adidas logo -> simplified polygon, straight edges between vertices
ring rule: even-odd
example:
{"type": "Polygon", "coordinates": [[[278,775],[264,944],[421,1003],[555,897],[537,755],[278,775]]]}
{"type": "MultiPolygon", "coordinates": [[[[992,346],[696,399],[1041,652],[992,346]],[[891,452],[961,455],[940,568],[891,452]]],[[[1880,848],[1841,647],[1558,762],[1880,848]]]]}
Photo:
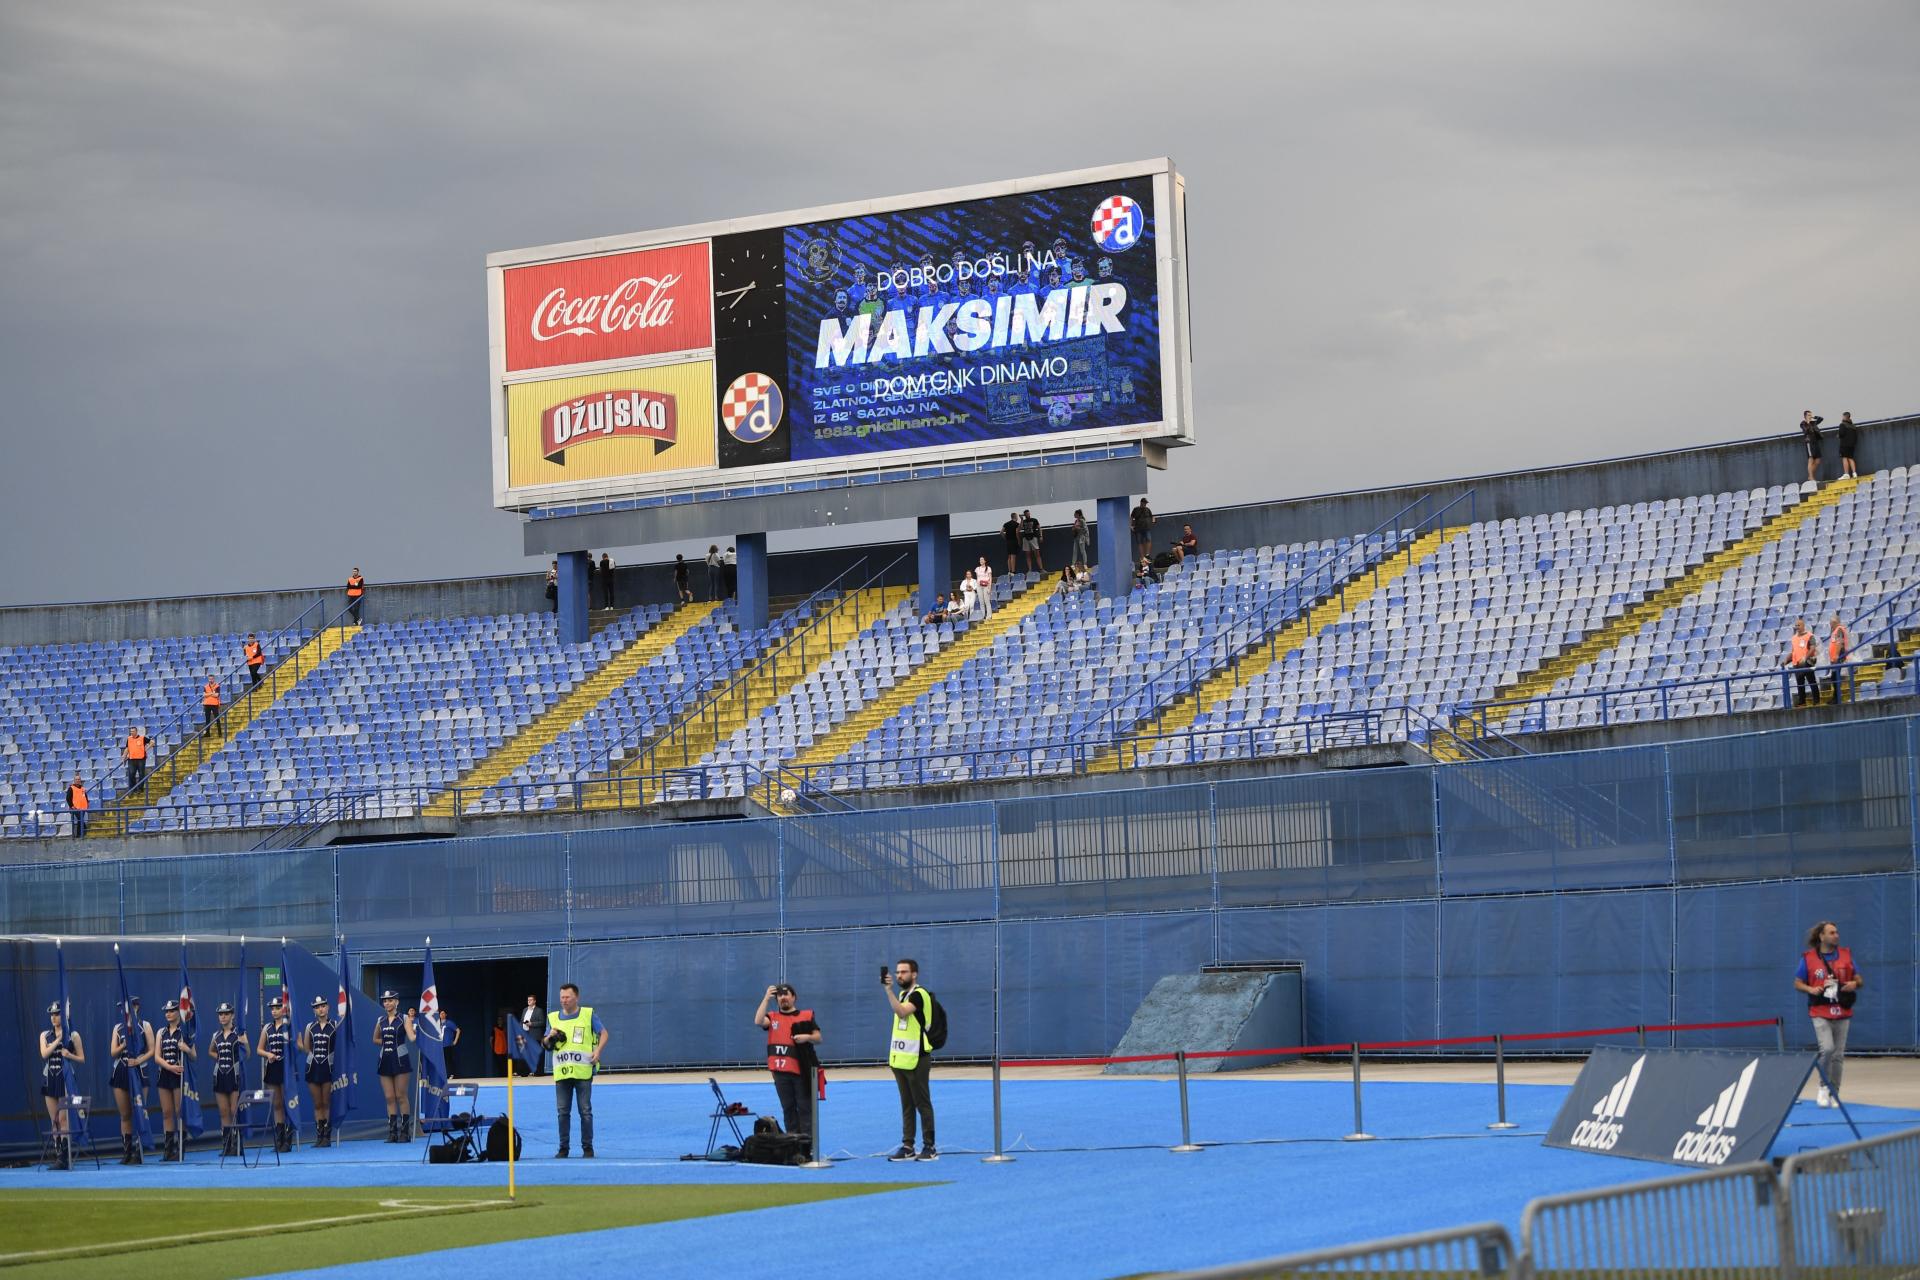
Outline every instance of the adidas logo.
{"type": "Polygon", "coordinates": [[[1593,1108],[1592,1117],[1576,1126],[1570,1140],[1572,1146],[1602,1151],[1611,1150],[1617,1143],[1623,1131],[1622,1120],[1630,1103],[1646,1059],[1644,1055],[1634,1062],[1629,1070],[1593,1108]]]}
{"type": "Polygon", "coordinates": [[[1718,1166],[1728,1159],[1736,1143],[1735,1134],[1729,1131],[1737,1129],[1747,1095],[1758,1066],[1756,1058],[1742,1070],[1737,1080],[1721,1091],[1715,1103],[1698,1114],[1695,1125],[1679,1139],[1673,1151],[1674,1160],[1718,1166]]]}

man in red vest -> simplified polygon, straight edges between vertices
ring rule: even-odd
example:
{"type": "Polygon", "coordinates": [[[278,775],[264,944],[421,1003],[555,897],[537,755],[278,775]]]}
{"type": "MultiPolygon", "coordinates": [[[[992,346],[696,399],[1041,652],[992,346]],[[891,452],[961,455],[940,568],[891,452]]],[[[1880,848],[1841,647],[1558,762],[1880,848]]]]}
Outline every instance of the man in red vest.
{"type": "Polygon", "coordinates": [[[815,1048],[823,1036],[811,1010],[799,1008],[794,988],[785,982],[769,986],[755,1014],[754,1023],[767,1031],[768,1067],[779,1095],[785,1131],[791,1134],[811,1133],[809,1089],[814,1087],[819,1066],[815,1048]]]}
{"type": "Polygon", "coordinates": [[[1816,1100],[1820,1107],[1837,1107],[1847,1035],[1854,1003],[1864,980],[1852,961],[1851,949],[1840,946],[1837,923],[1822,920],[1810,930],[1793,986],[1808,996],[1809,1008],[1819,1052],[1817,1060],[1823,1076],[1816,1100]]]}
{"type": "Polygon", "coordinates": [[[220,695],[220,687],[216,679],[210,675],[203,686],[202,707],[205,726],[212,726],[219,715],[222,703],[220,695]]]}

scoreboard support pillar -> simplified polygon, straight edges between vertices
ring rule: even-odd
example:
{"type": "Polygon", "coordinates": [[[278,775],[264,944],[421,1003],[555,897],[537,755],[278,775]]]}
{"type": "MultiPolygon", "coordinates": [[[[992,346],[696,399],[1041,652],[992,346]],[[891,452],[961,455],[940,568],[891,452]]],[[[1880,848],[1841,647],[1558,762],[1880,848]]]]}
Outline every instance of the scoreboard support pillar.
{"type": "Polygon", "coordinates": [[[558,573],[557,618],[559,641],[565,644],[584,644],[590,639],[589,616],[590,598],[588,563],[591,555],[589,551],[565,551],[558,555],[558,573]]]}
{"type": "Polygon", "coordinates": [[[950,522],[950,515],[919,515],[917,529],[918,613],[924,616],[932,610],[935,596],[943,590],[952,568],[950,522]]]}
{"type": "Polygon", "coordinates": [[[767,533],[738,534],[734,539],[737,561],[736,623],[743,630],[759,630],[769,624],[769,594],[767,533]]]}
{"type": "Polygon", "coordinates": [[[1130,530],[1130,497],[1126,495],[1100,498],[1097,503],[1096,556],[1098,562],[1096,576],[1098,590],[1101,598],[1120,598],[1130,593],[1133,582],[1133,560],[1130,530]]]}

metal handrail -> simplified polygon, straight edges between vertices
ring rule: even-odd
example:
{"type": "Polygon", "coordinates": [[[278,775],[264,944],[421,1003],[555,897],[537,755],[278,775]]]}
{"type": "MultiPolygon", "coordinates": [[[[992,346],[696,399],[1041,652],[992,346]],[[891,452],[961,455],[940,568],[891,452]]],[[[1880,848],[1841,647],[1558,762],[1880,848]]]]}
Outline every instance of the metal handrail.
{"type": "Polygon", "coordinates": [[[825,658],[808,654],[809,642],[826,642],[828,655],[840,646],[831,641],[832,620],[844,610],[851,609],[858,625],[860,597],[909,557],[905,552],[852,587],[843,590],[825,610],[810,616],[806,612],[813,603],[868,563],[863,556],[790,612],[806,619],[774,647],[746,662],[729,681],[706,694],[698,706],[682,714],[668,732],[646,747],[643,756],[655,761],[677,741],[681,751],[680,767],[697,767],[700,762],[687,759],[690,734],[694,726],[718,725],[722,705],[771,663],[777,681],[779,663],[789,650],[798,648],[797,661],[807,670],[825,658]]]}
{"type": "Polygon", "coordinates": [[[1264,643],[1269,644],[1317,600],[1337,594],[1344,604],[1347,584],[1370,567],[1377,586],[1381,565],[1425,532],[1450,527],[1445,517],[1464,501],[1468,507],[1467,524],[1475,523],[1478,490],[1469,489],[1427,516],[1413,517],[1412,512],[1436,500],[1428,493],[1323,559],[1277,591],[1256,618],[1238,620],[1204,649],[1172,661],[1135,689],[1111,699],[1080,726],[1069,730],[1081,740],[1097,729],[1104,733],[1103,743],[1118,743],[1145,718],[1221,670],[1232,669],[1264,643]],[[1335,570],[1357,551],[1361,553],[1360,567],[1349,571],[1335,570]],[[1307,586],[1324,575],[1326,586],[1322,591],[1308,592],[1307,586]],[[1153,692],[1168,678],[1175,682],[1171,694],[1153,692]],[[1377,555],[1366,554],[1377,542],[1382,548],[1377,555]],[[1122,710],[1131,711],[1131,718],[1121,722],[1122,710]],[[1245,632],[1257,627],[1259,632],[1245,639],[1245,632]]]}
{"type": "MultiPolygon", "coordinates": [[[[1506,723],[1528,709],[1538,710],[1538,717],[1523,717],[1517,732],[1534,732],[1543,730],[1549,709],[1556,704],[1596,703],[1602,727],[1613,724],[1611,710],[1619,704],[1640,705],[1634,698],[1658,699],[1660,721],[1695,718],[1691,715],[1674,715],[1672,705],[1674,696],[1692,690],[1712,688],[1722,691],[1730,715],[1735,688],[1778,686],[1782,693],[1782,705],[1791,705],[1795,668],[1772,667],[1691,679],[1562,694],[1544,694],[1525,699],[1479,703],[1463,709],[1461,715],[1471,720],[1476,731],[1493,732],[1493,722],[1506,723]]],[[[1913,665],[1915,684],[1920,687],[1920,659],[1876,657],[1812,668],[1822,675],[1841,678],[1844,700],[1853,700],[1864,677],[1876,677],[1870,682],[1888,684],[1883,670],[1894,665],[1913,665]]]]}
{"type": "MultiPolygon", "coordinates": [[[[193,716],[201,714],[197,703],[192,710],[180,712],[155,733],[148,735],[157,746],[163,743],[169,733],[177,732],[179,736],[173,749],[168,752],[168,760],[215,732],[230,710],[244,698],[250,701],[255,689],[249,688],[245,694],[238,694],[221,709],[213,724],[192,725],[193,716]]],[[[326,599],[323,595],[310,603],[291,621],[269,635],[261,644],[264,653],[278,646],[289,633],[303,633],[263,675],[262,683],[298,654],[305,642],[308,619],[315,611],[324,609],[326,599]]],[[[113,806],[102,806],[101,815],[123,806],[131,795],[147,789],[165,764],[156,761],[135,787],[115,795],[113,806]]],[[[234,670],[220,673],[222,684],[231,689],[238,689],[246,668],[244,660],[234,670]]],[[[110,766],[106,773],[95,779],[90,793],[105,797],[116,770],[110,766]]]]}
{"type": "MultiPolygon", "coordinates": [[[[867,557],[863,557],[826,584],[813,592],[770,624],[770,628],[777,628],[788,620],[802,617],[843,578],[865,564],[867,557]]],[[[702,699],[702,705],[714,695],[710,689],[706,694],[697,693],[721,673],[734,667],[734,660],[715,658],[698,667],[683,686],[702,699]]],[[[614,763],[613,752],[630,750],[629,744],[618,744],[609,747],[577,775],[581,778],[600,779],[623,772],[622,767],[614,763]]],[[[668,733],[652,743],[633,744],[632,749],[651,750],[670,736],[677,724],[691,714],[683,709],[675,710],[675,726],[669,728],[668,733]]],[[[748,658],[749,666],[757,664],[759,656],[748,658]]]]}

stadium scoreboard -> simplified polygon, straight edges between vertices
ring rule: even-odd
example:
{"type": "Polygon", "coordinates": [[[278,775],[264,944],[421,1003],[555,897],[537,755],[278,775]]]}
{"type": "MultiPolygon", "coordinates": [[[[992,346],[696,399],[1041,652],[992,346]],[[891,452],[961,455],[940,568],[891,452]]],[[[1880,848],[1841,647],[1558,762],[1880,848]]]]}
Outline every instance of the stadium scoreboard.
{"type": "Polygon", "coordinates": [[[711,491],[715,486],[840,477],[886,468],[1122,442],[1169,446],[1192,444],[1183,182],[1169,159],[1158,160],[493,254],[487,258],[495,506],[509,509],[711,491]]]}

